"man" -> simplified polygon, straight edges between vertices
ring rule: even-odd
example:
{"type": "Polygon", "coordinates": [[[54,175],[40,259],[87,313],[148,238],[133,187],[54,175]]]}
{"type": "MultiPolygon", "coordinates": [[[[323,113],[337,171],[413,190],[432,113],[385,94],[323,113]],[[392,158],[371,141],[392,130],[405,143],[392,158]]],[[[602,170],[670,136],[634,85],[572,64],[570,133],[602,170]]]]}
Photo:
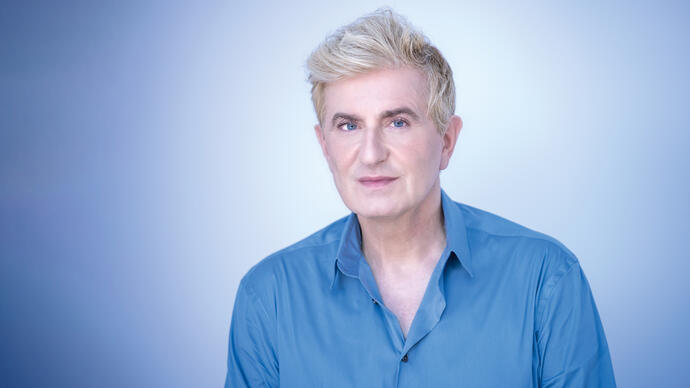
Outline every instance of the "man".
{"type": "Polygon", "coordinates": [[[242,280],[237,293],[230,330],[227,387],[614,387],[615,383],[607,344],[590,288],[575,256],[556,240],[489,213],[452,201],[440,187],[439,172],[447,167],[463,123],[454,113],[455,95],[451,69],[438,50],[402,18],[386,8],[359,19],[330,36],[314,51],[307,62],[318,123],[314,129],[342,200],[352,213],[297,243],[267,257],[251,269],[242,280]]]}

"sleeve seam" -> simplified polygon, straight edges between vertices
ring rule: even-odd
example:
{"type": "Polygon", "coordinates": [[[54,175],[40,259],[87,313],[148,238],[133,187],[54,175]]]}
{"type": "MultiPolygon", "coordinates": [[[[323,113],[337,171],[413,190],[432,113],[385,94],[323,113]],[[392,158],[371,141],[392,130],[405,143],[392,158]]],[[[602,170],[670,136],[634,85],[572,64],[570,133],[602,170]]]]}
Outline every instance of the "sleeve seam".
{"type": "Polygon", "coordinates": [[[574,262],[566,271],[565,270],[561,276],[556,279],[554,283],[548,290],[547,295],[539,299],[548,300],[553,296],[553,294],[555,289],[561,284],[563,279],[569,275],[574,269],[575,268],[579,266],[579,262],[574,262]]]}
{"type": "Polygon", "coordinates": [[[241,286],[246,290],[247,294],[251,294],[251,296],[257,303],[266,319],[270,320],[270,315],[269,315],[267,310],[261,300],[258,296],[257,293],[247,284],[245,283],[241,286]]]}
{"type": "Polygon", "coordinates": [[[548,301],[552,298],[555,291],[562,283],[563,279],[567,277],[577,267],[579,267],[579,262],[575,261],[567,270],[563,272],[549,289],[545,296],[543,296],[539,299],[539,303],[540,307],[538,311],[539,313],[539,330],[543,329],[545,322],[544,323],[545,315],[545,311],[546,307],[542,307],[542,303],[546,303],[548,301]]]}
{"type": "MultiPolygon", "coordinates": [[[[240,285],[240,288],[245,290],[246,293],[259,305],[260,309],[267,320],[270,320],[270,317],[265,307],[255,291],[245,282],[243,280],[240,285]]],[[[271,386],[266,379],[266,375],[262,374],[262,378],[263,382],[266,387],[270,387],[271,386]]],[[[240,348],[245,354],[251,355],[246,349],[240,348]]],[[[257,326],[252,323],[246,322],[251,324],[257,330],[257,326]]],[[[276,364],[278,361],[276,358],[276,364]]]]}

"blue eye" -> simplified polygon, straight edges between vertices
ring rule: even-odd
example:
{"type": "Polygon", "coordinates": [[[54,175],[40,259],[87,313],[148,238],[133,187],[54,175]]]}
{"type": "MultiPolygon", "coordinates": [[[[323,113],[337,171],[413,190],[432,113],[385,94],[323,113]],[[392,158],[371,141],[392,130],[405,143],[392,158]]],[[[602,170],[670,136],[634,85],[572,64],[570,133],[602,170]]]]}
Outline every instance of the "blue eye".
{"type": "Polygon", "coordinates": [[[338,126],[342,129],[344,129],[347,131],[351,131],[357,128],[357,125],[351,122],[347,122],[349,123],[344,123],[338,126]]]}
{"type": "Polygon", "coordinates": [[[405,126],[406,124],[407,123],[403,120],[396,120],[394,121],[393,122],[393,126],[397,128],[401,128],[405,126]]]}

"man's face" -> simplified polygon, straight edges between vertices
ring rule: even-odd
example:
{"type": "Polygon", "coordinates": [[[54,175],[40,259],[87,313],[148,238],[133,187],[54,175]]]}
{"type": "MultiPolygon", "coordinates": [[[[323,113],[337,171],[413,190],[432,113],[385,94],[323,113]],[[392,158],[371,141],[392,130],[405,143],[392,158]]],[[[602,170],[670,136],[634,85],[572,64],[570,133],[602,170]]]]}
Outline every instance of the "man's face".
{"type": "Polygon", "coordinates": [[[460,117],[454,116],[445,135],[441,136],[427,112],[427,100],[428,86],[425,75],[417,70],[407,68],[379,70],[330,83],[324,89],[325,109],[322,126],[316,125],[315,130],[338,190],[345,204],[350,210],[363,217],[395,218],[418,209],[439,184],[439,171],[446,168],[462,124],[460,117]]]}

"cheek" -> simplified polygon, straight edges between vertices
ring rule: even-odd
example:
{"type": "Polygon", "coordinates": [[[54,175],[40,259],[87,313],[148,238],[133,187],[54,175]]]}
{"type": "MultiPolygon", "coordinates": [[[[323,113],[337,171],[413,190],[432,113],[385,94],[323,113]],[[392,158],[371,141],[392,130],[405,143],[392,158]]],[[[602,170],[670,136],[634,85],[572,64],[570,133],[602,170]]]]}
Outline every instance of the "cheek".
{"type": "Polygon", "coordinates": [[[327,146],[329,156],[328,161],[331,172],[335,175],[337,180],[341,176],[347,174],[348,164],[348,160],[349,154],[347,145],[332,142],[327,146]]]}
{"type": "Polygon", "coordinates": [[[417,175],[421,175],[419,178],[425,177],[429,179],[435,178],[435,174],[439,169],[441,158],[441,146],[435,142],[427,141],[413,144],[406,150],[408,156],[407,159],[409,167],[418,173],[417,175]]]}

